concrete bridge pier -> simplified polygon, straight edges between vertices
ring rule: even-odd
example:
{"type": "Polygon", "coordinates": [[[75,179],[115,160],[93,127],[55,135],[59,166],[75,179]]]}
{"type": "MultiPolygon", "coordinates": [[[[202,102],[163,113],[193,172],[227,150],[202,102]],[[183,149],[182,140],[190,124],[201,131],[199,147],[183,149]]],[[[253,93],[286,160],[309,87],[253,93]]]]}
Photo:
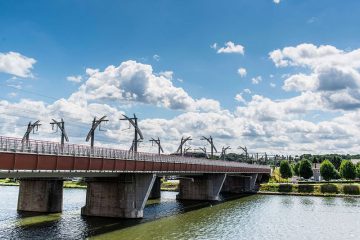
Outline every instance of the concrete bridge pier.
{"type": "Polygon", "coordinates": [[[156,174],[132,174],[120,174],[120,176],[116,178],[97,178],[87,179],[87,186],[86,205],[81,210],[82,215],[91,216],[127,218],[142,218],[145,205],[156,178],[156,174]]]}
{"type": "Polygon", "coordinates": [[[180,179],[179,192],[176,199],[183,200],[209,200],[216,201],[220,200],[219,195],[226,177],[226,174],[206,174],[199,176],[193,176],[188,178],[184,178],[180,179]]]}
{"type": "Polygon", "coordinates": [[[149,199],[157,199],[161,197],[161,177],[156,177],[156,178],[151,191],[149,197],[149,199]]]}
{"type": "Polygon", "coordinates": [[[238,193],[251,192],[256,190],[256,183],[258,176],[257,172],[256,174],[240,175],[232,175],[227,177],[223,187],[222,192],[238,193]]]}
{"type": "Polygon", "coordinates": [[[62,212],[63,192],[63,179],[21,179],[20,182],[18,201],[17,207],[18,211],[29,211],[34,212],[53,213],[62,212]]]}

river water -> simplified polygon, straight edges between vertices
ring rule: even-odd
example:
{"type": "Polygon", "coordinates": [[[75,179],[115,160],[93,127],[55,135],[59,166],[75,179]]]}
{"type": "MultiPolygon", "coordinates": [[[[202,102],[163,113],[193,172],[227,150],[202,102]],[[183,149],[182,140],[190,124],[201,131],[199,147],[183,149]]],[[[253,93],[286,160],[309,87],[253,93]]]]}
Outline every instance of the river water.
{"type": "Polygon", "coordinates": [[[175,200],[176,192],[162,192],[161,200],[149,201],[144,212],[145,218],[140,220],[127,220],[81,217],[80,208],[85,204],[85,189],[64,189],[64,211],[60,214],[37,215],[31,214],[20,214],[16,210],[18,187],[10,187],[0,186],[0,239],[140,239],[224,239],[228,240],[233,239],[323,239],[335,240],[344,239],[360,239],[360,198],[327,198],[313,197],[252,195],[214,205],[202,202],[179,202],[175,200]]]}

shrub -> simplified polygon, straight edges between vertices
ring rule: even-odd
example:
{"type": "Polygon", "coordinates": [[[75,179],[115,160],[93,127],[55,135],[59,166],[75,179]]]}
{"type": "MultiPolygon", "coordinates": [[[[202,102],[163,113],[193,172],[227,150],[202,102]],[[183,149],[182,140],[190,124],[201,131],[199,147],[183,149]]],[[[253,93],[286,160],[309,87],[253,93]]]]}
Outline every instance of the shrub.
{"type": "Polygon", "coordinates": [[[360,193],[360,189],[358,185],[344,185],[343,188],[343,192],[346,194],[355,195],[359,195],[360,193]]]}
{"type": "Polygon", "coordinates": [[[334,165],[328,160],[324,160],[321,164],[320,169],[320,173],[324,180],[328,181],[335,177],[336,171],[334,165]]]}
{"type": "Polygon", "coordinates": [[[283,160],[282,162],[281,160],[280,167],[280,171],[281,177],[287,179],[291,177],[292,177],[292,172],[289,162],[285,160],[283,160]]]}
{"type": "Polygon", "coordinates": [[[356,167],[357,177],[360,178],[360,163],[359,161],[356,165],[356,167]]]}
{"type": "Polygon", "coordinates": [[[292,192],[292,186],[293,188],[292,184],[280,184],[278,188],[278,191],[281,192],[292,192]]]}
{"type": "Polygon", "coordinates": [[[303,184],[299,184],[298,187],[298,192],[305,192],[307,193],[314,192],[314,185],[310,185],[306,184],[307,185],[303,184]]]}
{"type": "Polygon", "coordinates": [[[340,167],[340,171],[339,171],[342,178],[349,179],[355,179],[356,175],[356,169],[354,165],[351,161],[347,160],[343,160],[341,163],[340,167]]]}
{"type": "Polygon", "coordinates": [[[333,184],[323,184],[325,185],[321,185],[320,190],[323,193],[337,193],[339,192],[338,189],[337,185],[333,184]]]}
{"type": "Polygon", "coordinates": [[[304,177],[302,178],[308,179],[313,176],[312,165],[310,161],[308,160],[303,160],[300,162],[299,169],[299,173],[300,177],[304,177]]]}

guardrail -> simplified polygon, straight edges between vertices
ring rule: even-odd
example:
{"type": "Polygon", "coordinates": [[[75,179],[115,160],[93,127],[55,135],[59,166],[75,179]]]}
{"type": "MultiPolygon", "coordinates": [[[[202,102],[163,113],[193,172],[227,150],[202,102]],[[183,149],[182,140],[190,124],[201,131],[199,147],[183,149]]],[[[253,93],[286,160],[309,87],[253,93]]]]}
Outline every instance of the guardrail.
{"type": "Polygon", "coordinates": [[[22,140],[18,138],[4,137],[0,135],[0,151],[11,152],[30,153],[34,154],[55,155],[69,156],[88,157],[112,159],[147,161],[160,162],[171,162],[191,164],[222,166],[233,167],[247,167],[252,168],[271,169],[267,166],[219,160],[214,160],[202,158],[187,157],[181,156],[162,154],[157,154],[140,152],[134,153],[129,151],[116,149],[96,147],[92,148],[88,146],[73,144],[66,144],[62,145],[59,143],[46,141],[32,140],[22,142],[22,140]]]}

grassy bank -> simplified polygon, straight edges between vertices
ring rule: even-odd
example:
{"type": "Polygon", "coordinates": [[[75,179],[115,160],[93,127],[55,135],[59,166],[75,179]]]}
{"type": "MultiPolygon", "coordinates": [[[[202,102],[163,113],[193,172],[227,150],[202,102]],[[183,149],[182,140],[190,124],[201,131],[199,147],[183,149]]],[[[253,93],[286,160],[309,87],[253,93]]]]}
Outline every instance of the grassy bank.
{"type": "Polygon", "coordinates": [[[260,192],[265,193],[273,193],[288,194],[299,195],[322,196],[349,196],[360,195],[360,184],[358,183],[349,184],[339,183],[328,183],[306,184],[302,184],[280,183],[268,183],[266,184],[261,184],[260,188],[260,192]]]}
{"type": "MultiPolygon", "coordinates": [[[[161,190],[164,191],[178,191],[178,187],[179,183],[178,182],[168,181],[163,181],[161,185],[161,190]]],[[[64,181],[64,188],[82,188],[82,189],[86,188],[86,183],[84,182],[78,182],[68,181],[64,181]]],[[[0,186],[19,186],[19,181],[15,181],[11,179],[0,179],[0,186]]]]}

